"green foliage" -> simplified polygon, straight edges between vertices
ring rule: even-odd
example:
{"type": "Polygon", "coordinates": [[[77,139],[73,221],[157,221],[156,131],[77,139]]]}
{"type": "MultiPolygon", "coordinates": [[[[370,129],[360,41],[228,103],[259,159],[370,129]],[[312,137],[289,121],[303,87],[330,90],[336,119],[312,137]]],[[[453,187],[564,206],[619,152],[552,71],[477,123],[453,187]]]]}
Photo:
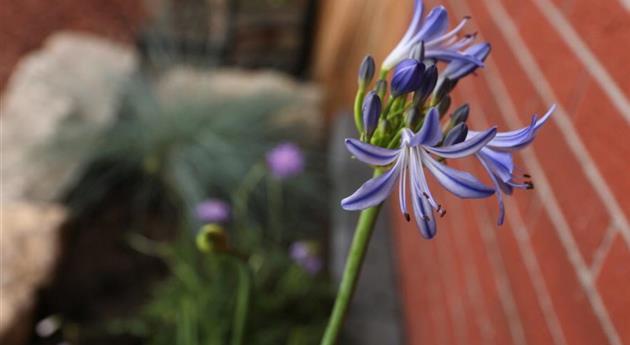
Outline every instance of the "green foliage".
{"type": "Polygon", "coordinates": [[[247,284],[249,296],[245,317],[245,325],[242,344],[255,345],[302,345],[317,344],[323,332],[326,318],[334,297],[331,285],[320,275],[312,276],[293,263],[284,250],[277,248],[262,249],[248,256],[231,252],[204,254],[194,249],[193,242],[183,240],[172,246],[158,245],[157,253],[166,260],[172,273],[171,277],[159,285],[154,291],[152,299],[134,319],[117,322],[113,326],[112,331],[130,333],[142,338],[150,345],[214,345],[233,344],[236,307],[240,285],[247,284]],[[240,279],[239,270],[245,270],[248,279],[240,279]]]}

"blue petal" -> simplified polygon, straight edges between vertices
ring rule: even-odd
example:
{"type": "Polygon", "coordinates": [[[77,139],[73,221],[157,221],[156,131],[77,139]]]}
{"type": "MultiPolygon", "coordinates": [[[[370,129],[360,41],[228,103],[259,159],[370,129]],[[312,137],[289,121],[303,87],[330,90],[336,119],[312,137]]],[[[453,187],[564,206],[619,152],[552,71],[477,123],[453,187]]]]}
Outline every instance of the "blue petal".
{"type": "Polygon", "coordinates": [[[499,207],[499,213],[497,223],[499,225],[503,225],[505,216],[505,211],[502,191],[501,184],[497,178],[496,178],[491,169],[483,159],[480,159],[481,162],[485,169],[486,169],[494,184],[496,189],[495,194],[497,198],[499,207]]]}
{"type": "Polygon", "coordinates": [[[428,151],[444,158],[461,158],[476,153],[493,140],[493,139],[496,134],[496,128],[491,128],[483,132],[478,133],[471,138],[469,133],[469,139],[454,145],[442,147],[433,147],[425,146],[424,148],[428,151]]]}
{"type": "Polygon", "coordinates": [[[431,206],[425,194],[429,195],[428,189],[424,191],[423,186],[427,186],[422,169],[423,169],[418,157],[413,152],[410,156],[410,164],[411,190],[412,204],[414,212],[414,217],[418,228],[424,238],[431,239],[435,237],[437,229],[435,220],[431,206]]]}
{"type": "Polygon", "coordinates": [[[461,198],[484,198],[493,194],[494,190],[484,185],[473,176],[468,173],[451,168],[434,160],[430,155],[422,151],[421,150],[422,159],[427,167],[446,190],[461,198]]]}
{"type": "Polygon", "coordinates": [[[465,62],[472,63],[480,67],[484,66],[484,62],[473,56],[462,53],[454,49],[427,49],[425,53],[425,59],[436,59],[442,61],[460,61],[465,62]]]}
{"type": "Polygon", "coordinates": [[[401,167],[402,171],[399,180],[399,204],[401,212],[407,218],[409,215],[407,207],[406,193],[407,189],[406,183],[407,177],[407,163],[408,159],[407,155],[407,151],[402,153],[401,161],[401,167]]]}
{"type": "Polygon", "coordinates": [[[401,150],[393,150],[380,147],[365,143],[353,138],[347,138],[345,142],[347,149],[351,153],[361,161],[368,164],[378,166],[385,166],[390,164],[395,161],[401,150]]]}
{"type": "Polygon", "coordinates": [[[418,42],[422,40],[429,41],[434,38],[445,33],[448,27],[448,13],[446,9],[442,6],[437,7],[432,9],[427,16],[424,24],[420,30],[414,38],[414,41],[418,42]]]}
{"type": "MultiPolygon", "coordinates": [[[[446,77],[450,79],[460,79],[475,71],[478,67],[476,64],[469,62],[459,60],[455,60],[448,64],[445,70],[443,71],[442,76],[446,77]]],[[[486,43],[480,43],[469,48],[463,53],[473,56],[481,61],[485,61],[485,60],[490,52],[490,44],[486,43]]]]}
{"type": "Polygon", "coordinates": [[[498,152],[488,148],[484,148],[477,153],[480,159],[484,160],[487,166],[492,173],[498,177],[501,181],[506,182],[510,181],[513,177],[514,164],[513,163],[512,154],[507,152],[498,152]]]}
{"type": "Polygon", "coordinates": [[[433,47],[441,43],[442,43],[458,34],[464,27],[466,23],[470,20],[470,17],[465,17],[467,18],[462,19],[458,25],[453,29],[449,32],[436,38],[431,40],[426,43],[426,47],[428,48],[433,47]]]}
{"type": "Polygon", "coordinates": [[[428,112],[424,120],[423,125],[419,132],[412,137],[410,141],[410,146],[425,145],[433,146],[440,142],[442,138],[442,132],[440,128],[439,117],[439,112],[436,107],[432,107],[428,112]]]}
{"type": "Polygon", "coordinates": [[[423,0],[414,0],[414,11],[412,19],[407,31],[401,40],[401,43],[405,43],[415,35],[418,31],[423,21],[423,15],[424,9],[423,0]]]}
{"type": "Polygon", "coordinates": [[[401,161],[399,160],[394,167],[382,175],[373,178],[364,183],[360,188],[351,195],[345,198],[341,202],[341,206],[346,210],[361,210],[378,205],[384,201],[390,193],[400,173],[401,161]]]}
{"type": "Polygon", "coordinates": [[[550,117],[555,111],[556,110],[556,106],[554,103],[548,110],[546,114],[540,119],[539,119],[536,121],[535,130],[538,131],[540,127],[546,123],[550,117]]]}

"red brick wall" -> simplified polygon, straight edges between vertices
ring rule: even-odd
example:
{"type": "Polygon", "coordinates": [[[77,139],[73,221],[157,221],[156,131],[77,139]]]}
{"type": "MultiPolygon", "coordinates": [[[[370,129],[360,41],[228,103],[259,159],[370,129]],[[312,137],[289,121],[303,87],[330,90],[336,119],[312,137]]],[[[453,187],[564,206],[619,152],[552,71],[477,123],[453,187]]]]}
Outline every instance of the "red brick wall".
{"type": "MultiPolygon", "coordinates": [[[[470,31],[478,30],[482,38],[491,42],[494,48],[485,68],[478,76],[460,83],[456,93],[456,104],[464,100],[472,105],[472,125],[479,128],[495,123],[502,129],[524,126],[534,112],[542,113],[554,101],[559,107],[551,122],[542,130],[535,144],[517,157],[520,165],[532,176],[537,188],[529,192],[518,192],[507,201],[506,224],[499,228],[495,225],[497,213],[496,200],[462,201],[445,193],[436,195],[448,209],[448,215],[440,220],[437,238],[431,241],[422,240],[414,226],[397,217],[392,230],[396,240],[408,344],[552,344],[561,345],[630,344],[630,130],[630,11],[627,0],[444,0],[426,2],[431,6],[440,3],[448,7],[453,18],[473,15],[470,31]]],[[[328,0],[323,9],[320,61],[315,70],[317,76],[331,87],[331,108],[350,107],[359,56],[368,51],[382,59],[405,28],[413,5],[411,0],[381,1],[328,0]],[[350,37],[343,43],[332,44],[334,32],[350,37]],[[330,63],[335,57],[343,62],[330,63]]],[[[482,177],[484,173],[473,160],[458,164],[482,177]]]]}
{"type": "Polygon", "coordinates": [[[0,0],[0,92],[4,88],[15,65],[23,55],[39,47],[44,40],[52,33],[59,30],[80,30],[96,33],[116,40],[127,41],[132,41],[141,21],[144,16],[143,1],[137,0],[0,0]]]}

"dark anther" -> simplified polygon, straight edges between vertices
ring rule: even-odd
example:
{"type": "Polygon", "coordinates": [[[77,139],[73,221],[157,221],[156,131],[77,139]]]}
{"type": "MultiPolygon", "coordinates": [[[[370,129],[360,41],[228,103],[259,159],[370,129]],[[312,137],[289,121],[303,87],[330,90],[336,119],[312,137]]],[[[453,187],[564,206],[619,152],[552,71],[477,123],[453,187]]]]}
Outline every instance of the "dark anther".
{"type": "Polygon", "coordinates": [[[464,20],[465,19],[469,20],[472,19],[472,16],[468,15],[464,16],[464,20]]]}
{"type": "Polygon", "coordinates": [[[423,194],[425,197],[426,198],[429,200],[430,200],[430,196],[425,192],[423,192],[423,194]]]}
{"type": "Polygon", "coordinates": [[[404,216],[407,222],[410,222],[411,219],[409,213],[404,213],[404,216]]]}
{"type": "Polygon", "coordinates": [[[531,178],[531,175],[527,174],[523,174],[523,177],[526,178],[531,178]]]}
{"type": "Polygon", "coordinates": [[[524,183],[526,184],[527,187],[525,188],[529,190],[534,189],[534,185],[533,182],[529,181],[524,183]]]}

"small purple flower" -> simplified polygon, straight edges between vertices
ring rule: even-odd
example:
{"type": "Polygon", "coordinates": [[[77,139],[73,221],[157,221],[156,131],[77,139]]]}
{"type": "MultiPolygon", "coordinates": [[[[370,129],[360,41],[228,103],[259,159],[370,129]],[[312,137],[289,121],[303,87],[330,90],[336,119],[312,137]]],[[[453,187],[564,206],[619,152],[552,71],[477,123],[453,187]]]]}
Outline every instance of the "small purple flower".
{"type": "Polygon", "coordinates": [[[292,243],[289,249],[290,255],[294,262],[301,267],[311,275],[316,275],[321,269],[323,265],[321,260],[318,254],[317,245],[314,243],[306,241],[300,241],[292,243]]]}
{"type": "Polygon", "coordinates": [[[298,146],[292,143],[284,143],[277,146],[267,153],[266,158],[267,164],[273,176],[279,179],[283,179],[291,177],[301,173],[304,169],[304,157],[302,152],[298,146]]]}
{"type": "Polygon", "coordinates": [[[410,221],[410,215],[407,208],[406,193],[407,176],[409,176],[412,206],[417,226],[423,236],[429,240],[436,235],[436,225],[433,212],[444,215],[445,211],[432,195],[425,176],[424,170],[425,166],[444,188],[460,198],[484,198],[494,194],[494,190],[484,185],[469,173],[457,170],[439,162],[433,156],[449,159],[467,157],[480,151],[496,135],[496,127],[474,135],[462,142],[448,146],[436,147],[442,140],[443,134],[440,128],[439,113],[436,108],[431,108],[425,118],[421,129],[416,134],[407,128],[403,129],[400,148],[393,150],[367,144],[355,139],[346,139],[346,148],[360,161],[375,166],[392,167],[381,175],[368,180],[355,192],[341,201],[341,206],[347,210],[361,210],[381,204],[389,195],[398,179],[399,185],[399,202],[401,211],[406,219],[410,221]]]}
{"type": "Polygon", "coordinates": [[[208,223],[224,223],[228,221],[230,217],[231,209],[229,205],[225,202],[221,200],[217,199],[207,199],[196,206],[195,212],[198,219],[203,222],[208,223]]]}
{"type": "MultiPolygon", "coordinates": [[[[485,147],[475,154],[482,164],[495,185],[495,190],[499,205],[498,225],[503,225],[505,213],[503,199],[503,193],[511,195],[514,189],[533,189],[533,184],[530,180],[518,181],[519,177],[530,179],[530,176],[526,174],[519,176],[514,176],[515,166],[513,162],[512,152],[525,148],[528,145],[534,140],[537,132],[548,120],[554,111],[556,106],[552,105],[548,111],[542,118],[538,119],[536,115],[532,116],[532,121],[530,125],[520,129],[507,132],[499,132],[485,147]]],[[[468,131],[468,138],[478,134],[478,132],[468,131]]]]}

